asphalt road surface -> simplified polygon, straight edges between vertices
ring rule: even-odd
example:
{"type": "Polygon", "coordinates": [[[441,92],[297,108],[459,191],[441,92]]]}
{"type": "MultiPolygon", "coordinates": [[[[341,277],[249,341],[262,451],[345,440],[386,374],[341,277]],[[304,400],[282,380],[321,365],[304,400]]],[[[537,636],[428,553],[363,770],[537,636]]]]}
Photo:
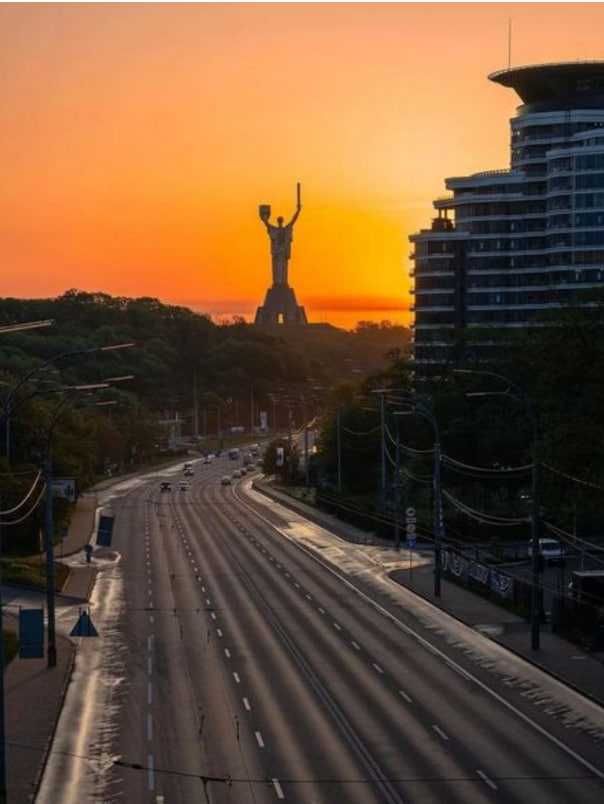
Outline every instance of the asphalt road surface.
{"type": "Polygon", "coordinates": [[[92,602],[93,619],[100,633],[99,640],[82,640],[76,668],[38,798],[38,802],[150,802],[154,804],[262,804],[279,801],[313,804],[368,804],[500,802],[598,802],[604,800],[604,765],[601,736],[557,718],[485,668],[462,664],[448,641],[415,621],[412,611],[390,617],[391,602],[358,582],[354,587],[333,568],[284,536],[281,516],[247,496],[241,485],[221,486],[220,477],[234,467],[225,456],[208,466],[197,463],[189,491],[159,492],[162,474],[120,489],[111,503],[117,518],[113,545],[117,559],[99,574],[92,602]]]}

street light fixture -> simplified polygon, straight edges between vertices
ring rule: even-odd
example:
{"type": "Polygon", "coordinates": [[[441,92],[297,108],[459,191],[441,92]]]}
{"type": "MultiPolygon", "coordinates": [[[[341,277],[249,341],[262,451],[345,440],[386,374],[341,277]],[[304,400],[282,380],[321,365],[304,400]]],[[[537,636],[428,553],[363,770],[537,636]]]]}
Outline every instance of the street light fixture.
{"type": "MultiPolygon", "coordinates": [[[[7,325],[0,325],[0,334],[9,334],[15,332],[27,331],[37,329],[49,327],[54,325],[54,320],[50,319],[42,320],[28,322],[18,323],[7,325]]],[[[1,804],[1,798],[0,803],[1,804]]]]}

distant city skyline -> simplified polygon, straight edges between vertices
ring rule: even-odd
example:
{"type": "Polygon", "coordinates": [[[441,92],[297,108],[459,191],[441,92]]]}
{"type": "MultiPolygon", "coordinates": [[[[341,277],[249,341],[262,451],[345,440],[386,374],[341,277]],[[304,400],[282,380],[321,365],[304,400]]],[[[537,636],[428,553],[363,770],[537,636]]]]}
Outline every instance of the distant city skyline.
{"type": "Polygon", "coordinates": [[[154,296],[216,315],[252,315],[266,287],[270,266],[264,234],[258,226],[257,204],[267,198],[285,216],[293,214],[292,184],[299,179],[305,187],[304,214],[297,225],[291,266],[297,294],[310,319],[348,327],[363,319],[409,322],[409,234],[426,224],[444,176],[509,166],[508,120],[516,111],[514,94],[487,82],[486,74],[507,65],[507,17],[513,17],[512,64],[600,58],[604,6],[590,4],[242,5],[47,5],[0,5],[0,85],[7,113],[0,135],[4,182],[0,196],[0,242],[3,264],[2,296],[54,296],[72,287],[131,296],[154,296]]]}

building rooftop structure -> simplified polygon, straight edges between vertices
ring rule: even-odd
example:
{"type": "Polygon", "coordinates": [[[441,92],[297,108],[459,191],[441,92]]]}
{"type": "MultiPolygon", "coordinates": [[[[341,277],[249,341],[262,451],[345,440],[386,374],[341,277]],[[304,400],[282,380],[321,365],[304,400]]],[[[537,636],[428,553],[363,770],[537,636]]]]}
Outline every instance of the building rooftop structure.
{"type": "Polygon", "coordinates": [[[496,360],[511,331],[539,325],[563,306],[588,304],[591,293],[604,287],[604,61],[534,65],[503,70],[490,74],[489,80],[516,91],[522,102],[511,122],[510,167],[444,179],[449,195],[435,199],[433,205],[438,213],[430,228],[411,234],[415,304],[414,355],[417,376],[440,375],[447,366],[496,360]]]}
{"type": "Polygon", "coordinates": [[[515,90],[524,104],[563,104],[571,102],[574,108],[581,102],[581,98],[592,102],[594,95],[604,97],[604,61],[575,61],[513,67],[491,73],[488,77],[491,81],[515,90]]]}

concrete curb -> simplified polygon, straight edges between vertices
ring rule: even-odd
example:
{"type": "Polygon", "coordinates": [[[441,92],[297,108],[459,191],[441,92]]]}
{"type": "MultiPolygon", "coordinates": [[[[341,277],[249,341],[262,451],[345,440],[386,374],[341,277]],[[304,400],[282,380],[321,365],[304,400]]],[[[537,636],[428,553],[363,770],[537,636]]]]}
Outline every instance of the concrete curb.
{"type": "MultiPolygon", "coordinates": [[[[529,663],[579,694],[604,708],[604,699],[585,690],[544,665],[509,646],[488,634],[482,634],[494,642],[495,642],[515,656],[529,663]]],[[[287,495],[282,494],[273,496],[265,486],[253,481],[252,488],[270,499],[283,505],[298,514],[304,516],[327,530],[332,530],[326,522],[318,522],[303,511],[301,506],[296,505],[296,501],[292,500],[290,505],[287,495]]],[[[439,605],[418,591],[396,580],[391,574],[400,570],[393,570],[387,573],[389,578],[400,586],[416,595],[436,609],[443,611],[465,626],[474,630],[473,626],[469,624],[453,612],[439,605]]],[[[340,536],[335,531],[333,535],[340,536]]],[[[347,523],[342,523],[343,528],[347,523]]]]}
{"type": "MultiPolygon", "coordinates": [[[[536,667],[561,683],[600,706],[604,708],[604,698],[601,698],[585,690],[539,662],[502,642],[491,635],[491,634],[480,631],[481,634],[499,645],[512,654],[536,667]]],[[[403,588],[411,592],[437,609],[442,611],[467,627],[476,630],[475,628],[455,613],[436,603],[418,591],[402,583],[391,575],[398,570],[394,570],[388,573],[389,578],[403,588]]]]}
{"type": "Polygon", "coordinates": [[[77,651],[76,645],[70,642],[72,650],[71,656],[59,697],[57,714],[50,734],[47,739],[46,744],[42,753],[42,758],[39,764],[33,786],[33,792],[31,796],[31,801],[34,802],[38,794],[41,783],[58,726],[68,688],[70,684],[75,666],[77,651]]]}

